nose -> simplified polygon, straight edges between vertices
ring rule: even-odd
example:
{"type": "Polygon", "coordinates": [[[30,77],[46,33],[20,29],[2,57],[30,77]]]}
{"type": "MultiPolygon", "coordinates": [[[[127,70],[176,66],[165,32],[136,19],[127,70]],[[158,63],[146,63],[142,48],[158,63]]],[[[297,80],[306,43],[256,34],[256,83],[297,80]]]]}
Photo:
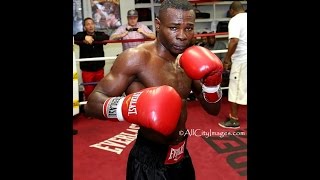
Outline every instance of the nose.
{"type": "Polygon", "coordinates": [[[176,35],[177,39],[183,40],[186,40],[187,38],[186,34],[184,30],[185,29],[181,29],[177,31],[177,37],[176,35]]]}

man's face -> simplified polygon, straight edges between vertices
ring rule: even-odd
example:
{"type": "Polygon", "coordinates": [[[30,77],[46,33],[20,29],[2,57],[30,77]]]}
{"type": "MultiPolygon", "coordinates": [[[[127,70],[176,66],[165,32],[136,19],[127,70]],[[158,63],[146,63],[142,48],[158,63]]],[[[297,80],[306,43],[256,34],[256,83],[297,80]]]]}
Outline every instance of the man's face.
{"type": "Polygon", "coordinates": [[[216,40],[215,36],[208,36],[208,44],[213,45],[214,45],[216,40]]]}
{"type": "Polygon", "coordinates": [[[86,32],[87,31],[89,33],[93,33],[95,30],[95,25],[93,21],[94,20],[88,19],[87,19],[84,24],[84,28],[86,32]]]}
{"type": "Polygon", "coordinates": [[[234,10],[232,9],[229,10],[230,16],[231,18],[235,16],[236,15],[234,10]]]}
{"type": "Polygon", "coordinates": [[[208,37],[201,37],[203,43],[207,44],[208,40],[208,37]]]}
{"type": "Polygon", "coordinates": [[[156,21],[156,25],[158,33],[158,38],[162,45],[166,47],[172,54],[181,54],[184,50],[190,46],[194,35],[195,15],[193,10],[186,11],[178,9],[168,8],[166,12],[156,21]]]}
{"type": "Polygon", "coordinates": [[[133,26],[135,26],[137,24],[138,20],[138,16],[129,16],[127,17],[128,21],[128,25],[133,26]]]}

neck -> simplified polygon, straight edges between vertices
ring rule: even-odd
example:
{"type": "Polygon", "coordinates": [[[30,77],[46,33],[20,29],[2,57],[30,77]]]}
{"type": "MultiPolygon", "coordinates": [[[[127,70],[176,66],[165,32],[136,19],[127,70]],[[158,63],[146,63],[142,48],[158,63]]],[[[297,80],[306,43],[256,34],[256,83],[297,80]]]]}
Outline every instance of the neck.
{"type": "Polygon", "coordinates": [[[85,32],[89,35],[94,35],[94,32],[85,32]]]}
{"type": "Polygon", "coordinates": [[[167,61],[175,61],[175,60],[178,55],[179,54],[175,55],[171,54],[169,50],[167,50],[165,46],[157,39],[156,39],[154,43],[155,43],[157,51],[158,56],[162,58],[167,61]]]}
{"type": "Polygon", "coordinates": [[[239,14],[240,13],[244,13],[246,11],[243,10],[239,10],[241,11],[237,11],[235,15],[239,14]]]}

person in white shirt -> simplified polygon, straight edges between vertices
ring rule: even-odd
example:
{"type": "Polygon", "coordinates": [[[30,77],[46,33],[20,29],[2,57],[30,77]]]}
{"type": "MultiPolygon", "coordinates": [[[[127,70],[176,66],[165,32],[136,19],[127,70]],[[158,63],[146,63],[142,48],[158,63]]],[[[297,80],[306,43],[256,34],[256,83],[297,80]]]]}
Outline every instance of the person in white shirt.
{"type": "Polygon", "coordinates": [[[239,105],[247,105],[247,14],[245,10],[240,1],[234,1],[230,6],[230,12],[231,18],[228,25],[228,36],[229,40],[228,47],[228,51],[224,59],[223,63],[225,69],[229,69],[231,66],[229,80],[228,96],[228,100],[231,104],[229,117],[223,122],[218,123],[220,126],[226,128],[234,128],[232,129],[240,128],[240,124],[238,120],[238,111],[239,105]]]}

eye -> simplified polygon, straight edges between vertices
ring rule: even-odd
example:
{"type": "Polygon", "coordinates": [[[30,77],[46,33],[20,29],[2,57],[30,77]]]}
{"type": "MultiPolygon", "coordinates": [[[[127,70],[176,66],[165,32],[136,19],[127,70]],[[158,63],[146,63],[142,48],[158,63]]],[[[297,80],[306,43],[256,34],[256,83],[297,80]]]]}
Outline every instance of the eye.
{"type": "Polygon", "coordinates": [[[175,27],[170,27],[170,30],[175,31],[178,29],[175,27]]]}
{"type": "Polygon", "coordinates": [[[185,31],[189,31],[187,32],[192,31],[195,29],[193,27],[189,27],[185,29],[187,30],[185,31]]]}

